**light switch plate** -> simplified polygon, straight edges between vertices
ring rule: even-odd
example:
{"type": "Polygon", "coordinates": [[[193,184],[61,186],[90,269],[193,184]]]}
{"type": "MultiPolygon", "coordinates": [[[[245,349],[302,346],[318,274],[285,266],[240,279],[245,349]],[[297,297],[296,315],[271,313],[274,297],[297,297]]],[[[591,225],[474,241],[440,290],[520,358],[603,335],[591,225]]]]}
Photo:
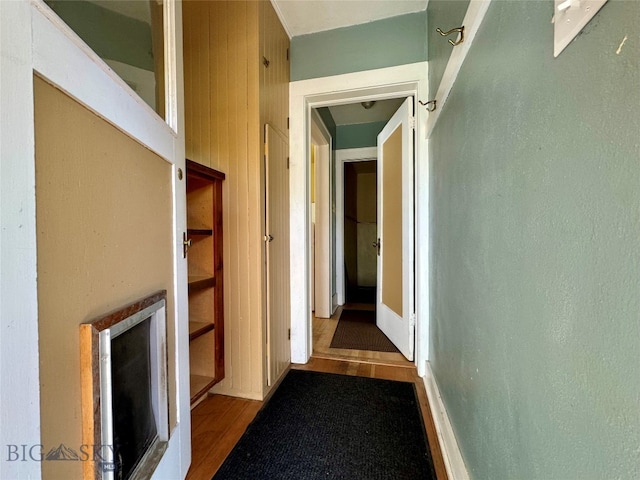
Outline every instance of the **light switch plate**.
{"type": "Polygon", "coordinates": [[[602,7],[608,0],[554,0],[554,57],[558,56],[580,32],[602,7]]]}

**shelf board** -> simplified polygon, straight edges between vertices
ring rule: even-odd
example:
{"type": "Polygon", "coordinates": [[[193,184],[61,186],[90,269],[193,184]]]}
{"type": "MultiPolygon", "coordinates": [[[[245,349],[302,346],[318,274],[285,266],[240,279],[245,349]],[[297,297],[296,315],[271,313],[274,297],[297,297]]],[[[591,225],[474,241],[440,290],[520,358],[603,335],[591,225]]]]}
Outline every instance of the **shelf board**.
{"type": "Polygon", "coordinates": [[[189,320],[189,339],[190,341],[214,329],[214,324],[210,322],[207,322],[195,320],[189,320]]]}
{"type": "Polygon", "coordinates": [[[208,228],[188,228],[187,231],[188,235],[199,236],[212,236],[213,234],[213,230],[208,228]]]}
{"type": "Polygon", "coordinates": [[[192,404],[205,394],[212,386],[216,383],[214,378],[212,377],[191,374],[190,377],[190,399],[192,404]]]}
{"type": "Polygon", "coordinates": [[[215,287],[216,283],[216,278],[212,275],[188,275],[188,289],[191,291],[195,290],[208,288],[215,287]]]}

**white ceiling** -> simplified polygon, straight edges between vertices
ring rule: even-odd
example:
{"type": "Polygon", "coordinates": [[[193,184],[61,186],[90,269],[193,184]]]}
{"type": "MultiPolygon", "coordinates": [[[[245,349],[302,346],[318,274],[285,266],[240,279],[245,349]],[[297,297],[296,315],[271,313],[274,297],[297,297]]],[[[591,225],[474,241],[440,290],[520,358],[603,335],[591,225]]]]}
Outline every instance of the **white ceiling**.
{"type": "Polygon", "coordinates": [[[334,106],[328,107],[336,125],[346,125],[386,121],[390,119],[404,101],[404,97],[399,99],[394,99],[381,101],[377,101],[370,109],[366,109],[359,103],[334,106]]]}
{"type": "Polygon", "coordinates": [[[289,36],[293,37],[352,25],[356,25],[391,17],[426,10],[427,0],[271,0],[289,36]]]}

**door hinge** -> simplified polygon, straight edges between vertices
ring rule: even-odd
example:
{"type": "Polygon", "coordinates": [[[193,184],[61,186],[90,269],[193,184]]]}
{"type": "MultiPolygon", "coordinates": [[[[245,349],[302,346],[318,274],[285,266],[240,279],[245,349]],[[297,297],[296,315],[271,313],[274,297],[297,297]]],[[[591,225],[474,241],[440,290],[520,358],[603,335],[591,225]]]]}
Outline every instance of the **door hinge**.
{"type": "Polygon", "coordinates": [[[416,117],[414,116],[409,118],[409,126],[411,129],[415,129],[416,127],[416,117]]]}
{"type": "Polygon", "coordinates": [[[263,143],[267,144],[266,143],[267,129],[267,124],[264,124],[263,129],[263,143]]]}
{"type": "Polygon", "coordinates": [[[287,129],[291,128],[290,127],[290,119],[291,118],[287,117],[287,129]]]}
{"type": "Polygon", "coordinates": [[[410,321],[410,327],[413,328],[415,327],[416,323],[416,314],[415,312],[410,314],[409,323],[410,321]]]}
{"type": "Polygon", "coordinates": [[[262,62],[264,66],[268,68],[270,64],[270,62],[267,58],[263,56],[263,62],[262,62]]]}
{"type": "Polygon", "coordinates": [[[292,339],[291,338],[291,330],[289,327],[288,332],[288,340],[292,339]]]}
{"type": "Polygon", "coordinates": [[[290,50],[288,47],[286,50],[286,60],[289,61],[290,57],[290,50]]]}
{"type": "Polygon", "coordinates": [[[286,164],[286,168],[289,169],[290,167],[290,159],[291,158],[287,157],[286,164]]]}

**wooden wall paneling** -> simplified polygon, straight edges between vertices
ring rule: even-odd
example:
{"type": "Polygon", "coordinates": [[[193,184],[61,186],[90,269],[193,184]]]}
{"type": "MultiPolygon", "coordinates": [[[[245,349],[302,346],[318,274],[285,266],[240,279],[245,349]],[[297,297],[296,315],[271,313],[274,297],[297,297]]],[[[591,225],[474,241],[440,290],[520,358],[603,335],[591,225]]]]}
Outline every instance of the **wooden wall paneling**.
{"type": "Polygon", "coordinates": [[[237,233],[236,209],[235,211],[237,190],[235,187],[236,177],[231,169],[228,152],[228,141],[229,133],[227,117],[228,99],[219,93],[225,91],[227,84],[227,2],[208,2],[209,8],[205,17],[209,31],[207,50],[208,54],[206,68],[208,69],[210,82],[203,101],[208,107],[210,142],[209,156],[213,167],[228,174],[222,186],[223,235],[222,240],[225,246],[222,259],[224,270],[222,277],[225,284],[224,295],[224,312],[216,312],[217,316],[224,315],[225,331],[216,330],[216,335],[222,335],[224,347],[224,360],[226,367],[225,379],[219,384],[219,389],[227,385],[232,377],[233,366],[231,357],[232,347],[230,334],[236,326],[232,324],[232,319],[238,318],[237,311],[236,290],[237,286],[231,281],[237,277],[236,253],[231,240],[237,233]]]}
{"type": "Polygon", "coordinates": [[[184,43],[183,47],[185,95],[185,132],[186,156],[200,162],[199,156],[196,153],[196,130],[199,126],[195,119],[196,119],[197,106],[194,100],[197,98],[194,85],[198,82],[197,73],[197,55],[199,48],[197,41],[197,36],[199,32],[195,21],[198,15],[197,6],[198,2],[185,2],[183,5],[183,18],[184,26],[183,33],[184,43]]]}
{"type": "MultiPolygon", "coordinates": [[[[262,155],[270,154],[272,158],[279,158],[286,173],[286,159],[288,155],[288,131],[286,127],[288,112],[288,97],[289,65],[286,52],[289,45],[289,40],[270,2],[262,1],[260,5],[259,19],[260,43],[259,53],[260,73],[259,79],[260,89],[260,111],[261,133],[270,128],[271,151],[267,152],[263,141],[262,155]],[[263,64],[264,58],[269,62],[268,67],[263,64]]],[[[263,280],[269,275],[270,282],[277,284],[271,291],[269,301],[278,305],[270,305],[268,316],[265,303],[265,323],[265,336],[269,331],[268,361],[265,357],[265,374],[269,373],[269,384],[275,384],[283,370],[283,364],[289,365],[290,347],[288,336],[288,330],[290,326],[289,299],[289,273],[288,256],[285,261],[277,255],[277,249],[274,245],[265,247],[270,249],[272,263],[277,263],[276,268],[269,268],[263,280]],[[285,309],[277,310],[279,304],[286,305],[285,309]]],[[[277,237],[286,237],[286,249],[288,253],[288,184],[286,189],[280,186],[271,189],[269,205],[264,205],[263,217],[270,216],[270,226],[264,226],[263,232],[272,234],[271,229],[278,230],[277,237]],[[286,205],[286,211],[273,210],[275,205],[286,205]]],[[[267,395],[271,388],[265,381],[263,393],[267,395]]],[[[263,180],[266,174],[263,167],[263,180]]],[[[288,178],[285,172],[283,178],[288,178]]]]}
{"type": "Polygon", "coordinates": [[[236,301],[240,309],[234,333],[236,338],[233,353],[234,375],[232,379],[234,389],[241,392],[250,391],[251,355],[249,342],[251,334],[250,299],[252,294],[251,281],[247,275],[249,267],[247,237],[249,226],[247,170],[246,144],[247,140],[246,133],[246,102],[247,82],[246,69],[246,2],[229,2],[229,18],[227,24],[229,28],[229,39],[228,50],[230,54],[228,69],[229,78],[228,95],[232,107],[229,112],[230,142],[229,158],[235,167],[237,199],[238,234],[235,239],[236,253],[239,264],[238,276],[235,283],[236,301]]]}
{"type": "Polygon", "coordinates": [[[204,4],[199,9],[198,22],[199,26],[198,30],[199,32],[198,45],[204,48],[199,48],[198,55],[198,84],[195,86],[198,121],[200,128],[198,129],[199,145],[199,153],[203,164],[212,167],[212,162],[210,136],[211,128],[210,116],[207,99],[209,98],[211,88],[209,64],[209,51],[206,47],[209,42],[210,34],[210,26],[208,20],[208,14],[210,7],[209,2],[199,2],[204,4]]]}
{"type": "Polygon", "coordinates": [[[248,183],[250,190],[250,215],[252,219],[248,237],[251,271],[250,276],[252,283],[251,309],[252,321],[251,327],[252,331],[251,344],[252,391],[259,391],[261,398],[264,381],[264,353],[265,349],[263,319],[264,315],[263,303],[264,299],[263,277],[264,261],[263,238],[263,208],[264,194],[261,169],[262,165],[262,138],[260,118],[260,101],[259,78],[260,61],[259,50],[259,12],[260,2],[247,2],[247,68],[248,84],[247,97],[249,109],[248,122],[248,149],[247,153],[250,164],[248,183]]]}
{"type": "Polygon", "coordinates": [[[191,129],[193,124],[192,115],[192,94],[191,83],[192,75],[191,71],[193,63],[191,57],[193,49],[192,46],[192,30],[191,19],[192,15],[187,2],[183,2],[183,65],[184,87],[184,94],[185,110],[184,114],[185,122],[185,140],[186,156],[193,158],[192,152],[190,152],[190,145],[192,144],[191,129]]]}
{"type": "Polygon", "coordinates": [[[289,40],[268,0],[254,1],[185,1],[185,67],[188,152],[194,160],[226,173],[227,177],[223,185],[224,250],[225,312],[225,338],[227,378],[214,388],[214,392],[257,398],[263,398],[265,381],[264,274],[264,186],[262,126],[268,117],[279,132],[288,137],[287,131],[289,66],[285,56],[289,40]],[[263,50],[275,60],[266,76],[262,64],[263,50]]]}

